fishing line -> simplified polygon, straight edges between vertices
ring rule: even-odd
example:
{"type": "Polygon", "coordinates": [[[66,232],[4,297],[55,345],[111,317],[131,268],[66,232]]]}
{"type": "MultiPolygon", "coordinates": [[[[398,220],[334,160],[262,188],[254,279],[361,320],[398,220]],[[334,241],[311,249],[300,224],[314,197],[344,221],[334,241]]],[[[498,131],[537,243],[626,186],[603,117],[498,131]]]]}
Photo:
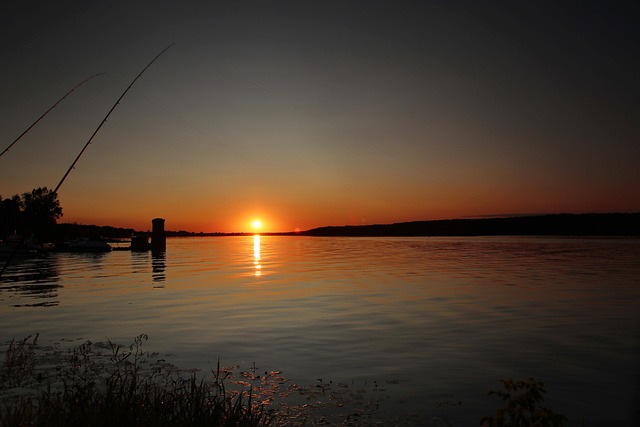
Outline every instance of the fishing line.
{"type": "MultiPolygon", "coordinates": [[[[75,166],[78,161],[95,136],[104,124],[128,91],[129,91],[134,84],[149,67],[167,50],[175,44],[172,43],[166,47],[147,64],[134,79],[120,96],[103,119],[75,159],[53,191],[50,194],[50,200],[53,201],[59,189],[75,166]]],[[[11,261],[12,261],[19,249],[24,243],[26,240],[26,236],[23,236],[20,243],[16,246],[11,254],[6,261],[0,273],[0,279],[11,261]]]]}
{"type": "Polygon", "coordinates": [[[98,126],[82,149],[68,169],[58,184],[51,194],[55,195],[86,149],[91,143],[93,139],[107,120],[108,118],[117,106],[134,84],[149,67],[167,50],[175,44],[172,43],[165,48],[148,63],[129,85],[117,100],[104,118],[98,126]]]}
{"type": "MultiPolygon", "coordinates": [[[[232,157],[249,163],[250,159],[246,156],[231,143],[214,135],[201,126],[196,125],[193,121],[189,120],[185,114],[179,112],[173,107],[173,103],[168,103],[161,99],[154,94],[142,93],[140,97],[157,107],[163,110],[163,112],[180,123],[186,129],[206,138],[220,150],[225,151],[232,157]]],[[[197,56],[191,49],[185,48],[181,45],[177,50],[189,52],[197,56]]],[[[203,61],[202,58],[198,57],[203,61]]]]}
{"type": "Polygon", "coordinates": [[[0,157],[7,152],[32,128],[52,110],[76,89],[82,85],[86,82],[98,76],[106,74],[107,73],[98,73],[87,78],[76,85],[61,98],[52,106],[47,110],[36,120],[23,132],[6,148],[0,153],[0,157]]]}

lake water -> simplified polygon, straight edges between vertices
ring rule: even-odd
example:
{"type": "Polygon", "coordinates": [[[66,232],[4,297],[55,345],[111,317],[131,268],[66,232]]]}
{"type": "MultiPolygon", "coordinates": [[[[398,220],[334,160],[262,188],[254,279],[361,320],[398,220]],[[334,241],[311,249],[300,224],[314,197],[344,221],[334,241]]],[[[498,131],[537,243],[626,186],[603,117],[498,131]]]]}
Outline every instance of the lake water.
{"type": "Polygon", "coordinates": [[[329,238],[292,236],[169,238],[165,256],[117,251],[105,254],[55,254],[11,266],[0,280],[0,342],[38,333],[43,344],[69,340],[110,340],[125,344],[141,333],[149,334],[148,349],[161,352],[177,366],[210,370],[219,356],[223,364],[256,365],[261,370],[279,370],[298,384],[339,383],[381,395],[379,409],[422,425],[439,416],[455,426],[478,425],[481,416],[492,415],[501,402],[485,391],[502,388],[498,379],[534,377],[545,382],[547,407],[568,417],[571,425],[637,425],[640,387],[640,239],[604,239],[516,237],[500,238],[329,238]]]}

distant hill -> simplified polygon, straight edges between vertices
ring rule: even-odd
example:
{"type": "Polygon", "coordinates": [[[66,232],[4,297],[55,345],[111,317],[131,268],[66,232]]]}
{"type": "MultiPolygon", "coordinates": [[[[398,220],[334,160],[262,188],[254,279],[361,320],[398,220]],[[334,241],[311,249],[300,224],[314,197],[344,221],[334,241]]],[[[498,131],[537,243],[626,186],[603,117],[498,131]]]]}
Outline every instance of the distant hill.
{"type": "MultiPolygon", "coordinates": [[[[531,216],[485,218],[475,219],[455,219],[352,226],[327,226],[299,232],[261,233],[267,235],[345,236],[496,236],[505,235],[592,236],[640,236],[640,213],[610,213],[608,214],[555,214],[531,216]]],[[[96,235],[116,239],[128,238],[135,234],[147,234],[130,228],[119,228],[108,226],[103,226],[62,223],[56,226],[56,240],[61,240],[84,236],[96,235]]],[[[255,233],[209,233],[166,230],[166,237],[235,236],[253,235],[255,233]]]]}
{"type": "Polygon", "coordinates": [[[556,214],[533,216],[498,218],[436,220],[407,222],[401,223],[352,226],[331,226],[312,229],[296,234],[312,236],[480,236],[523,235],[570,236],[640,236],[640,213],[612,213],[610,214],[556,214]]]}

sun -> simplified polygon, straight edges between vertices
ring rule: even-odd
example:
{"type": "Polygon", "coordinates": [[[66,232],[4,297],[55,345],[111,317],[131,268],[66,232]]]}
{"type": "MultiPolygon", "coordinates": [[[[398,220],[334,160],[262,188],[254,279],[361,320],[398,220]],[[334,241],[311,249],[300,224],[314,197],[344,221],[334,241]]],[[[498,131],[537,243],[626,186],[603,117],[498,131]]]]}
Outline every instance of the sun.
{"type": "Polygon", "coordinates": [[[262,224],[261,220],[257,219],[254,219],[256,220],[253,220],[252,225],[255,230],[259,230],[262,226],[262,224]]]}

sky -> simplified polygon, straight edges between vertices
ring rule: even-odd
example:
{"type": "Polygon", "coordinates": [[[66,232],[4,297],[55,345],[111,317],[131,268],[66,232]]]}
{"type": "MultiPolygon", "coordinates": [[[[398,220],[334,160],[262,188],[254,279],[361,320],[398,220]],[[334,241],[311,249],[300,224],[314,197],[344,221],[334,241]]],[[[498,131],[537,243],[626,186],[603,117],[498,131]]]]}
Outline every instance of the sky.
{"type": "Polygon", "coordinates": [[[143,74],[112,113],[58,191],[65,222],[151,229],[151,218],[165,217],[167,230],[218,232],[251,231],[253,220],[261,219],[263,231],[295,231],[330,225],[352,225],[483,216],[555,213],[640,212],[640,6],[637,2],[387,1],[104,1],[25,1],[0,4],[0,150],[6,147],[76,84],[95,74],[103,73],[78,87],[0,158],[0,196],[7,197],[43,186],[54,188],[131,80],[165,47],[174,44],[143,74]]]}

